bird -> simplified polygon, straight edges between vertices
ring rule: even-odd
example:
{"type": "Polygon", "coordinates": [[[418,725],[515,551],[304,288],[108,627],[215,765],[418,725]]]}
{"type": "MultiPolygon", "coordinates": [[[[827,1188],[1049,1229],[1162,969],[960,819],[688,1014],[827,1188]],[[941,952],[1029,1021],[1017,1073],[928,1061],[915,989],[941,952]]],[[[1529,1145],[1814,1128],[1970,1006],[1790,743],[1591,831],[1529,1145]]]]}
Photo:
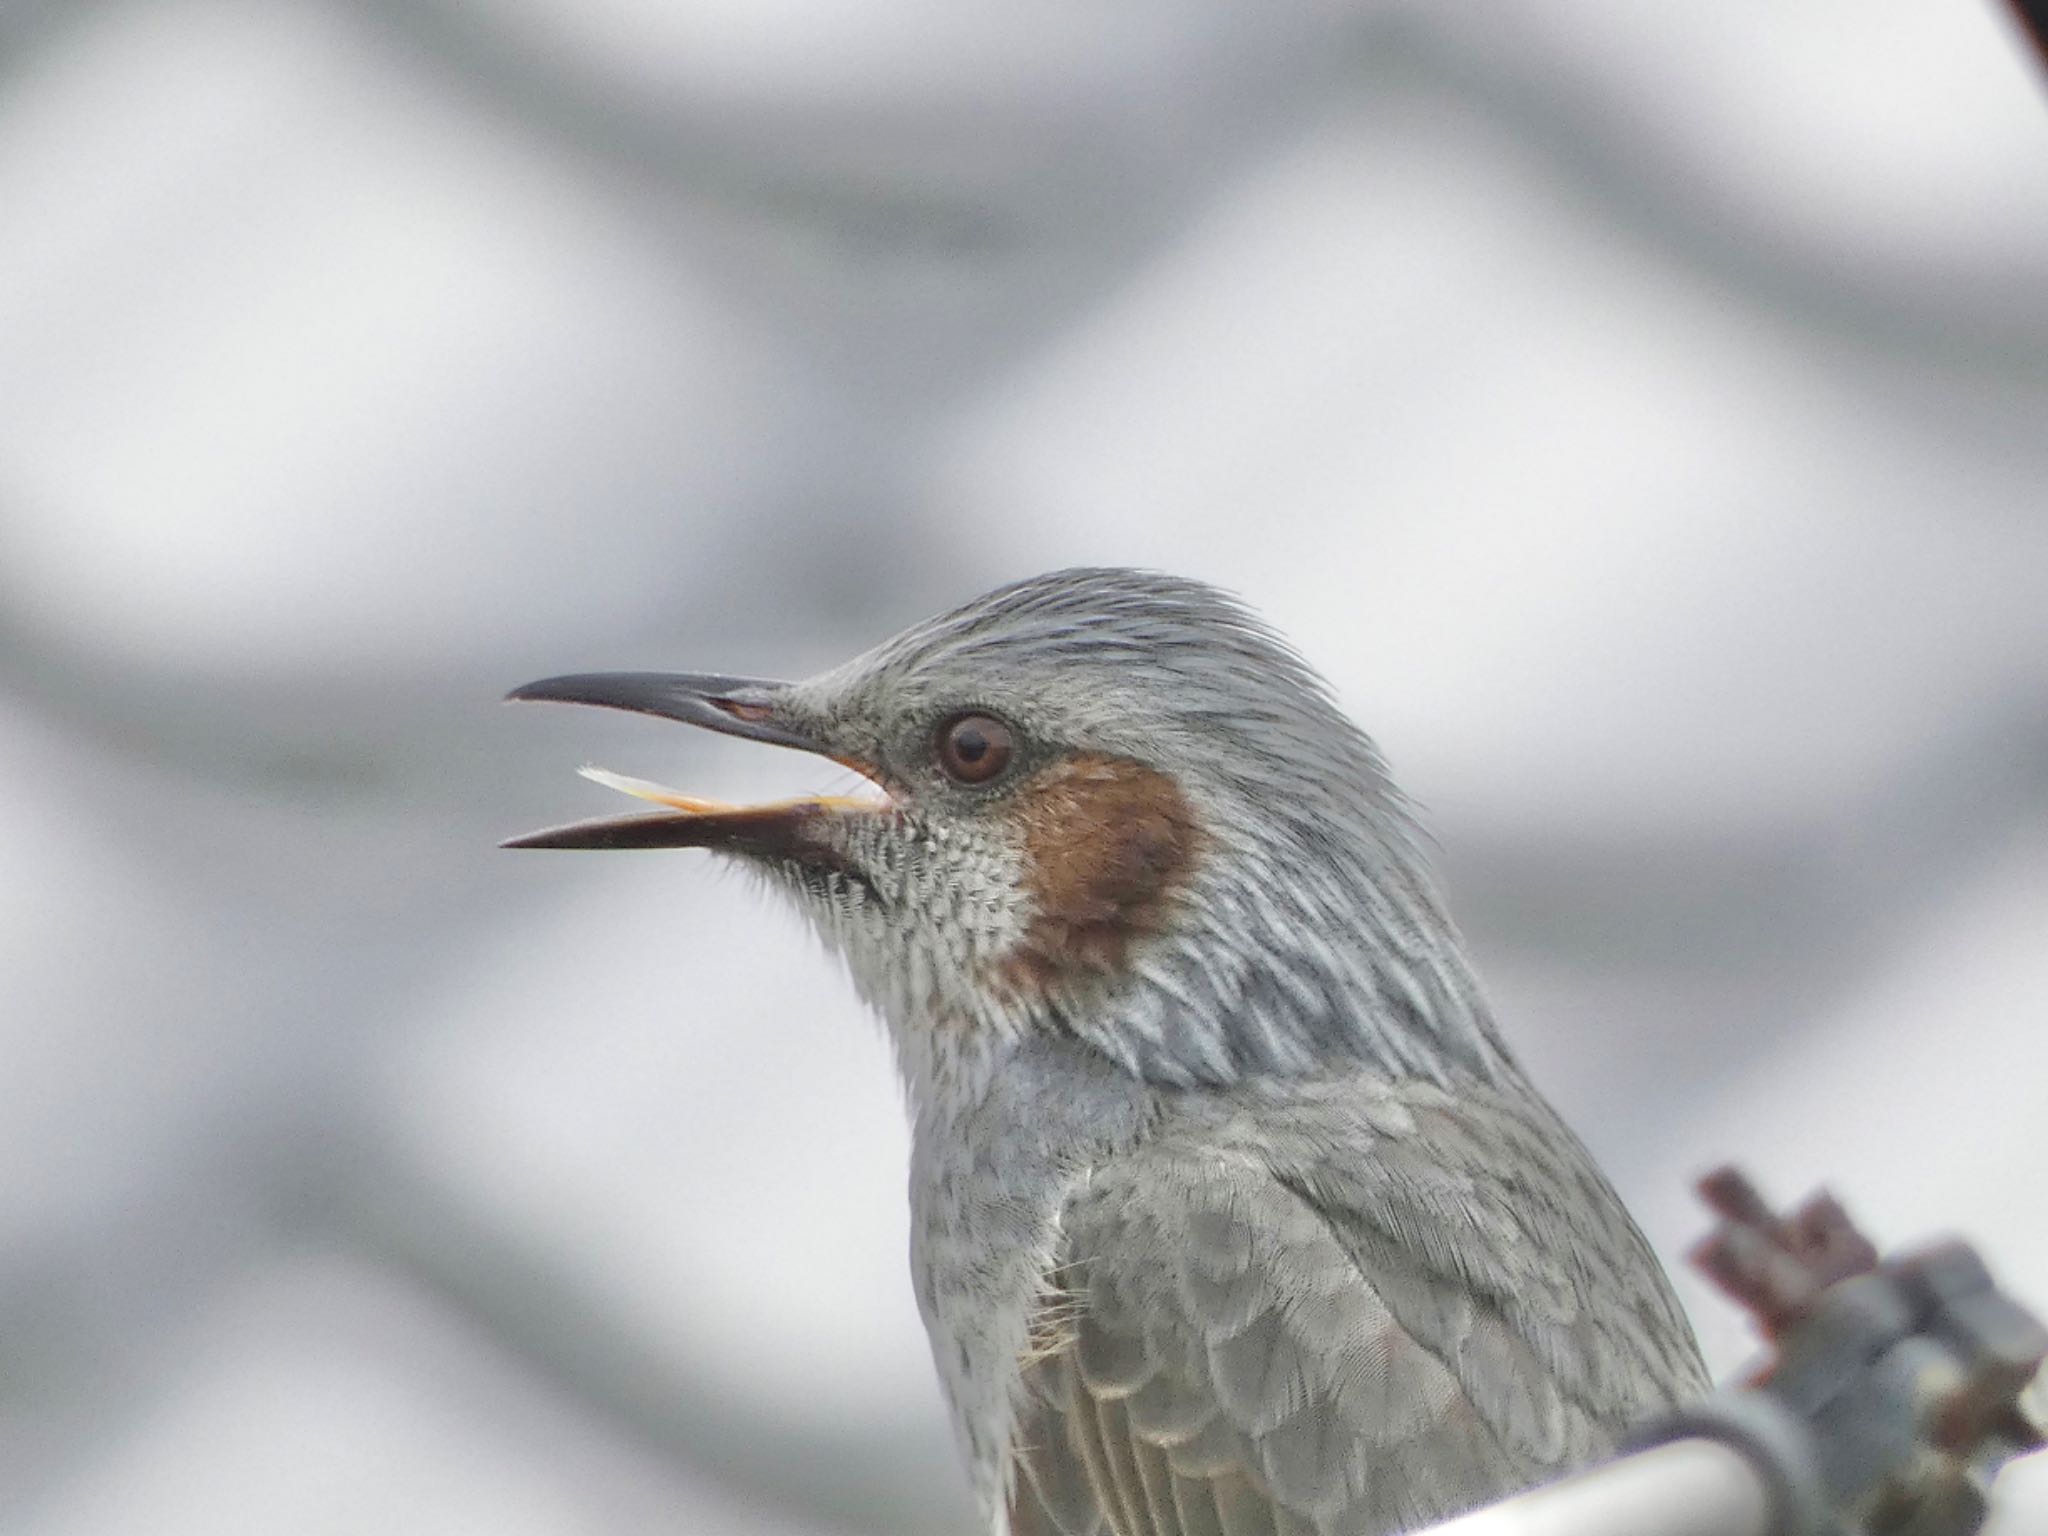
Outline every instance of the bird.
{"type": "Polygon", "coordinates": [[[1299,653],[1238,598],[1203,582],[1137,569],[1076,567],[1003,585],[805,681],[648,672],[574,674],[526,684],[507,697],[631,710],[822,756],[857,772],[864,791],[742,807],[586,769],[660,808],[533,832],[504,846],[561,849],[699,848],[736,862],[796,904],[885,1026],[908,1105],[912,1283],[968,1477],[991,1536],[1385,1536],[1433,1523],[1603,1457],[1637,1427],[1708,1389],[1694,1334],[1655,1254],[1587,1150],[1533,1084],[1501,1036],[1432,870],[1431,845],[1378,750],[1299,653]]]}

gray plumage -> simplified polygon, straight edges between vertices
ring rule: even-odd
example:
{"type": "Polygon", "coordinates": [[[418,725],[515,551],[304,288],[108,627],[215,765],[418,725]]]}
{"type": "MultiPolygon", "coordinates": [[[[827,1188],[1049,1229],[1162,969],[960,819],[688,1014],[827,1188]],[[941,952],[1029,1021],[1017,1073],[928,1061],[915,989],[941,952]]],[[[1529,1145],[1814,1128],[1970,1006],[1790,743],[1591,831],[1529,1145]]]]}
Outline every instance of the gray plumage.
{"type": "Polygon", "coordinates": [[[1597,1456],[1624,1430],[1703,1386],[1689,1334],[1641,1240],[1572,1141],[1541,1107],[1485,1088],[1457,1091],[1354,1073],[1227,1096],[1175,1094],[1141,1140],[1101,1163],[1061,1210],[1063,1335],[1033,1366],[1015,1435],[1020,1469],[1011,1522],[1017,1533],[1392,1532],[1427,1523],[1597,1456]]]}
{"type": "Polygon", "coordinates": [[[1428,1523],[1598,1456],[1629,1426],[1705,1389],[1705,1371],[1660,1267],[1605,1180],[1503,1046],[1428,869],[1421,839],[1377,752],[1300,658],[1231,598],[1200,584],[1132,570],[1061,571],[994,592],[807,683],[733,685],[713,702],[746,724],[858,764],[890,793],[885,807],[788,809],[764,840],[756,812],[745,841],[700,816],[671,839],[725,849],[795,896],[890,1028],[913,1118],[913,1279],[971,1476],[995,1536],[1378,1536],[1428,1523]],[[965,782],[939,745],[964,714],[996,721],[1009,757],[988,782],[965,782]]]}

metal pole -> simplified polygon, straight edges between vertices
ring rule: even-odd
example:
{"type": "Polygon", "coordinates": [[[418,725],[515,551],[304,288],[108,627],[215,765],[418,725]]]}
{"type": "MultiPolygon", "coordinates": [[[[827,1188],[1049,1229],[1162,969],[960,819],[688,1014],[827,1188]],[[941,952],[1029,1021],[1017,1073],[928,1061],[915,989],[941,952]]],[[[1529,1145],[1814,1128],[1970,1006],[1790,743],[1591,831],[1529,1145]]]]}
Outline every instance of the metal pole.
{"type": "Polygon", "coordinates": [[[1776,1356],[1748,1387],[1731,1387],[1647,1427],[1637,1443],[1651,1447],[1431,1528],[1417,1536],[1834,1536],[1874,1528],[1922,1536],[1975,1536],[1989,1511],[1988,1489],[2000,1465],[2048,1443],[2028,1390],[2048,1357],[2048,1329],[1998,1288],[1973,1250],[1954,1242],[1887,1261],[1827,1196],[1782,1219],[1740,1173],[1726,1168],[1702,1181],[1702,1192],[1722,1220],[1694,1259],[1757,1319],[1776,1356]]]}
{"type": "Polygon", "coordinates": [[[1416,1536],[1773,1536],[1770,1490],[1763,1476],[1741,1452],[1720,1441],[1687,1437],[1632,1455],[1427,1529],[1416,1536]]]}

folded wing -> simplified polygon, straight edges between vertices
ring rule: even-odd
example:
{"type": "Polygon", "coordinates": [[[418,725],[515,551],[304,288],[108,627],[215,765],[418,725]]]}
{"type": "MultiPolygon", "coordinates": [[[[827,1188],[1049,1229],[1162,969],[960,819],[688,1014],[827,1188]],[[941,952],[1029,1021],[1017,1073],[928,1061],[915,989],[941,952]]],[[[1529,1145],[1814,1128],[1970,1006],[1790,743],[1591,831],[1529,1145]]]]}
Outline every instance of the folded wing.
{"type": "Polygon", "coordinates": [[[1376,1536],[1420,1526],[1537,1481],[1607,1450],[1622,1429],[1705,1385],[1695,1348],[1653,1258],[1579,1147],[1509,1099],[1456,1099],[1419,1087],[1365,1121],[1342,1088],[1272,1107],[1252,1121],[1208,1117],[1198,1105],[1148,1143],[1094,1173],[1064,1213],[1064,1262],[1052,1279],[1014,1441],[1013,1536],[1376,1536]]]}

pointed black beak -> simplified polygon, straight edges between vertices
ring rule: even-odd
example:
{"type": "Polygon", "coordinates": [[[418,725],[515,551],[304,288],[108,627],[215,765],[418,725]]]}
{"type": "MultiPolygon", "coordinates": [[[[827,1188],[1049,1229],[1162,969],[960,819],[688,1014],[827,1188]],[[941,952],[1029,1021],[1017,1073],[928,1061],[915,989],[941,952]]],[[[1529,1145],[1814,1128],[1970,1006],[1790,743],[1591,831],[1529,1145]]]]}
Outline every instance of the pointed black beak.
{"type": "MultiPolygon", "coordinates": [[[[602,775],[596,776],[670,808],[662,812],[581,822],[508,839],[502,846],[512,848],[595,849],[701,847],[765,853],[817,851],[808,833],[819,817],[876,809],[870,802],[818,797],[749,808],[701,800],[602,775]]],[[[507,695],[507,702],[545,701],[575,703],[647,714],[755,741],[832,756],[824,746],[787,724],[777,707],[788,686],[779,682],[704,674],[599,673],[558,676],[523,685],[507,695]]]]}
{"type": "Polygon", "coordinates": [[[820,746],[779,722],[776,705],[789,686],[780,682],[704,674],[621,672],[562,675],[522,685],[506,695],[507,702],[545,701],[575,703],[653,715],[752,740],[816,752],[820,746]]]}

